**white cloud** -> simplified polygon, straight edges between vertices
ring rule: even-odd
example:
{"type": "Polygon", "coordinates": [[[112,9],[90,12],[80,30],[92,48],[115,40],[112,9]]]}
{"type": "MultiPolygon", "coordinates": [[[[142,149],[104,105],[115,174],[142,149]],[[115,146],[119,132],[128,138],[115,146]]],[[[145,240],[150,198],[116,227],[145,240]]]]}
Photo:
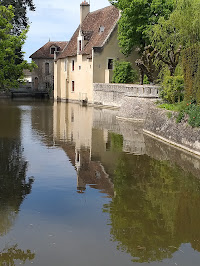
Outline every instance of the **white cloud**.
{"type": "MultiPolygon", "coordinates": [[[[36,11],[27,13],[29,17],[30,23],[30,29],[27,38],[26,42],[23,49],[25,52],[25,59],[28,59],[29,56],[47,42],[49,39],[59,41],[66,41],[70,39],[73,33],[79,24],[80,18],[80,6],[81,0],[75,0],[71,1],[63,0],[34,0],[36,7],[36,11]]],[[[109,5],[108,0],[100,0],[102,1],[95,0],[91,0],[90,2],[91,8],[91,12],[98,9],[109,5]]]]}

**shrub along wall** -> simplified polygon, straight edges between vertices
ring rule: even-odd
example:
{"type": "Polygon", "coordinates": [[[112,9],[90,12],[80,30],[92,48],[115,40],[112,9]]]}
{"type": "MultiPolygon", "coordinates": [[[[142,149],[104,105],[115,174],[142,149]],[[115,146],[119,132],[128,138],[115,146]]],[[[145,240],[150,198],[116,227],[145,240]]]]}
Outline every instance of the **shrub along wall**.
{"type": "Polygon", "coordinates": [[[195,46],[191,47],[184,50],[182,59],[184,76],[185,90],[185,99],[189,101],[194,100],[198,103],[200,103],[200,51],[200,46],[195,46]]]}

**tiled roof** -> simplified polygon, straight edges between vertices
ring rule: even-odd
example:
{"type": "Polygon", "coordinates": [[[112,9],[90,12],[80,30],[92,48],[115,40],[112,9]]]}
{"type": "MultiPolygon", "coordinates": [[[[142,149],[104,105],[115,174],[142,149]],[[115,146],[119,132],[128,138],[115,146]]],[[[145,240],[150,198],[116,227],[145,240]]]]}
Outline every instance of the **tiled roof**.
{"type": "MultiPolygon", "coordinates": [[[[81,26],[81,31],[83,35],[86,42],[86,43],[81,53],[81,54],[85,54],[90,56],[91,58],[92,52],[92,48],[95,47],[103,47],[103,46],[105,42],[112,32],[115,27],[120,15],[119,10],[113,6],[109,6],[102,9],[89,13],[84,20],[81,26]],[[103,30],[104,31],[100,31],[100,26],[103,30]]],[[[64,58],[68,56],[75,56],[77,53],[77,38],[79,34],[80,28],[80,24],[79,26],[72,37],[67,46],[63,51],[57,58],[64,58]]]]}
{"type": "Polygon", "coordinates": [[[66,41],[58,41],[52,42],[54,41],[50,41],[48,42],[34,53],[30,56],[30,58],[35,59],[53,59],[54,57],[54,55],[50,53],[50,50],[51,46],[55,46],[59,48],[60,52],[61,51],[67,46],[68,42],[66,41]]]}

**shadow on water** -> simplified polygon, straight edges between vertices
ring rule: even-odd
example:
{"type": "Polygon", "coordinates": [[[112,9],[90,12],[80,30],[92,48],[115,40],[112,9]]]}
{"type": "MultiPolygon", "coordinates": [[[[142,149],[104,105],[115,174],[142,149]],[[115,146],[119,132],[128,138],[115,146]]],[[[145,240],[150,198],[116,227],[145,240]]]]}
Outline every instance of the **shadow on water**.
{"type": "MultiPolygon", "coordinates": [[[[8,109],[7,106],[1,103],[0,108],[0,126],[1,124],[0,133],[0,236],[6,235],[12,227],[18,214],[21,205],[24,199],[27,195],[31,193],[33,178],[26,179],[27,162],[25,160],[23,156],[23,147],[21,146],[20,133],[20,127],[21,123],[20,116],[20,110],[16,107],[11,106],[8,109]]],[[[28,250],[26,252],[19,249],[17,245],[13,246],[5,249],[0,252],[0,265],[14,265],[14,260],[20,260],[24,262],[27,259],[32,259],[35,255],[28,250]]]]}

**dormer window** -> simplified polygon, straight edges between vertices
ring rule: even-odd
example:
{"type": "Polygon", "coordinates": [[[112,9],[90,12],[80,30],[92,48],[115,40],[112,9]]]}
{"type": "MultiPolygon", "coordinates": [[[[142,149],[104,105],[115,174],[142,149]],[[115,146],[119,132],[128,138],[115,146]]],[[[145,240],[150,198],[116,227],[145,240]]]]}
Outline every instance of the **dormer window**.
{"type": "Polygon", "coordinates": [[[99,29],[99,30],[100,33],[104,32],[105,28],[104,26],[100,26],[99,29]]]}
{"type": "Polygon", "coordinates": [[[55,51],[59,50],[56,48],[58,47],[53,46],[51,47],[50,48],[50,54],[52,54],[53,55],[55,51]]]}
{"type": "Polygon", "coordinates": [[[80,34],[82,34],[82,32],[79,32],[79,35],[77,39],[77,54],[80,54],[84,47],[84,36],[80,34]]]}

